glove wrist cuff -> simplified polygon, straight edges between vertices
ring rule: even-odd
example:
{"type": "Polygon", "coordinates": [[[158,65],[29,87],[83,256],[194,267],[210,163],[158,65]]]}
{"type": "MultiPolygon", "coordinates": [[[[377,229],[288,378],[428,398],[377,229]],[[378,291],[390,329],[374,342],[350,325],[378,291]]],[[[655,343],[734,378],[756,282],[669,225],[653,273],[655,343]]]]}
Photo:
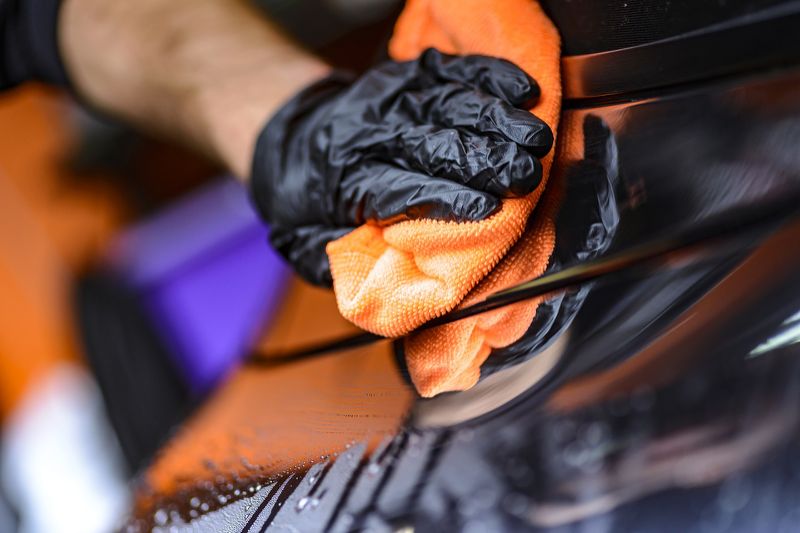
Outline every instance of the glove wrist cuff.
{"type": "Polygon", "coordinates": [[[294,131],[299,127],[301,120],[321,104],[352,84],[355,75],[345,71],[335,70],[326,77],[314,82],[296,94],[273,115],[262,129],[256,141],[251,169],[250,192],[256,208],[263,220],[270,222],[271,204],[274,200],[270,187],[271,181],[279,178],[285,171],[285,160],[288,152],[293,149],[291,142],[294,131]]]}

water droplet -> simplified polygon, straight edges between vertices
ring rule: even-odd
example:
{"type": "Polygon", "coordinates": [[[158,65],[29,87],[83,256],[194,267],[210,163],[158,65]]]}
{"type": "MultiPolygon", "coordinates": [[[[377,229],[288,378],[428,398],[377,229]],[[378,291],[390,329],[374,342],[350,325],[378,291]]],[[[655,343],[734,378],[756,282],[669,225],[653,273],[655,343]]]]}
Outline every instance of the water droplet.
{"type": "Polygon", "coordinates": [[[562,456],[565,463],[573,467],[580,467],[586,463],[588,459],[588,452],[578,441],[568,444],[563,451],[562,456]]]}
{"type": "Polygon", "coordinates": [[[192,497],[190,500],[190,506],[194,508],[195,508],[199,507],[201,502],[200,501],[198,497],[192,497]]]}
{"type": "Polygon", "coordinates": [[[315,475],[313,475],[309,477],[308,482],[311,486],[312,485],[316,482],[317,478],[317,476],[315,475]]]}
{"type": "Polygon", "coordinates": [[[166,511],[162,509],[160,509],[155,512],[154,516],[154,520],[157,525],[163,526],[167,524],[168,519],[168,515],[166,511]]]}
{"type": "Polygon", "coordinates": [[[239,489],[235,489],[233,494],[237,497],[241,495],[241,491],[239,489]]]}
{"type": "Polygon", "coordinates": [[[410,433],[408,440],[408,455],[413,456],[417,456],[421,455],[424,449],[424,441],[422,437],[418,434],[414,433],[410,433]]]}
{"type": "Polygon", "coordinates": [[[217,499],[220,504],[224,504],[227,503],[227,497],[224,495],[219,495],[217,498],[217,499]]]}
{"type": "Polygon", "coordinates": [[[356,521],[353,515],[349,513],[342,513],[341,517],[339,520],[339,526],[343,529],[347,530],[356,521]]]}
{"type": "Polygon", "coordinates": [[[195,509],[191,509],[189,513],[190,517],[195,518],[199,516],[199,514],[195,509]]]}
{"type": "Polygon", "coordinates": [[[311,498],[307,497],[303,497],[298,501],[296,505],[296,509],[298,512],[303,510],[309,503],[311,498]]]}
{"type": "Polygon", "coordinates": [[[366,471],[367,475],[372,476],[376,476],[379,472],[380,474],[380,465],[377,463],[370,463],[367,468],[366,471]]]}
{"type": "Polygon", "coordinates": [[[208,503],[203,502],[200,507],[201,512],[208,512],[209,508],[209,507],[208,503]]]}

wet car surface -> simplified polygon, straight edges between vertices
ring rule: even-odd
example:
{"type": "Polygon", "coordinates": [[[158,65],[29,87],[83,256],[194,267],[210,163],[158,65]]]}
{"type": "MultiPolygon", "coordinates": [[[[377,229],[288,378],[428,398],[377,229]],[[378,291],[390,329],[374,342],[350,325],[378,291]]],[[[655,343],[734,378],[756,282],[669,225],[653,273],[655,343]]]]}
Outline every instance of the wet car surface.
{"type": "MultiPolygon", "coordinates": [[[[800,383],[800,222],[791,219],[739,235],[731,244],[706,243],[688,260],[666,259],[660,267],[602,279],[555,295],[542,305],[527,335],[516,344],[492,354],[475,389],[422,401],[405,379],[400,348],[385,342],[273,368],[244,366],[169,441],[139,482],[136,515],[126,527],[130,530],[266,531],[539,530],[568,531],[794,531],[800,529],[797,405],[800,383]]],[[[724,76],[679,75],[656,92],[591,90],[574,79],[591,70],[591,54],[565,60],[568,96],[559,137],[559,164],[553,179],[565,191],[552,270],[625,249],[713,218],[798,193],[800,180],[800,72],[789,52],[726,68],[724,76]]],[[[315,292],[299,298],[292,314],[335,312],[330,297],[315,292]]],[[[745,32],[775,30],[774,19],[738,21],[745,32]]],[[[310,340],[320,333],[313,323],[300,321],[310,340]]],[[[787,2],[780,9],[800,11],[797,3],[787,2]]],[[[280,344],[281,329],[276,326],[272,342],[280,344]]]]}

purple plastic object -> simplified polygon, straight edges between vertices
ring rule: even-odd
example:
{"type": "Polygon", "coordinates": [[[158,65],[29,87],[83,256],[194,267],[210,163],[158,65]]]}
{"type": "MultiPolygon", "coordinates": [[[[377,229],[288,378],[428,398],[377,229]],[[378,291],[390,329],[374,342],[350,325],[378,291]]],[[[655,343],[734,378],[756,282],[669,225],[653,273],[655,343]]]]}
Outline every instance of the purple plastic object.
{"type": "Polygon", "coordinates": [[[110,260],[113,269],[124,278],[137,293],[190,388],[196,394],[206,393],[240,360],[268,322],[280,302],[289,278],[289,268],[268,244],[268,230],[256,215],[244,188],[233,180],[227,179],[206,187],[123,233],[111,247],[110,260]]]}

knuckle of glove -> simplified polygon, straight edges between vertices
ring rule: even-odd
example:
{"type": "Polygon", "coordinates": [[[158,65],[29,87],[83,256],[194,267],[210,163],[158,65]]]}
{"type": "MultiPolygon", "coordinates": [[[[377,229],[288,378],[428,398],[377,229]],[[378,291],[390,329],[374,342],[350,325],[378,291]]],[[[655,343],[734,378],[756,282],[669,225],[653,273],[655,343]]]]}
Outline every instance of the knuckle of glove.
{"type": "Polygon", "coordinates": [[[451,56],[430,48],[415,61],[383,63],[356,80],[337,73],[307,88],[275,114],[260,135],[254,156],[252,187],[254,198],[263,218],[284,229],[272,236],[273,243],[308,280],[325,284],[325,245],[332,234],[323,230],[317,239],[291,231],[301,227],[348,228],[368,220],[384,222],[407,218],[431,218],[443,220],[479,220],[497,211],[499,198],[528,195],[541,182],[540,158],[551,149],[554,136],[547,125],[522,107],[539,96],[539,86],[523,70],[506,60],[485,56],[451,56]]]}
{"type": "Polygon", "coordinates": [[[420,57],[421,68],[436,80],[457,82],[488,93],[504,100],[513,105],[530,107],[540,94],[538,84],[525,72],[513,63],[501,58],[479,55],[454,56],[442,53],[429,47],[420,57]]]}

